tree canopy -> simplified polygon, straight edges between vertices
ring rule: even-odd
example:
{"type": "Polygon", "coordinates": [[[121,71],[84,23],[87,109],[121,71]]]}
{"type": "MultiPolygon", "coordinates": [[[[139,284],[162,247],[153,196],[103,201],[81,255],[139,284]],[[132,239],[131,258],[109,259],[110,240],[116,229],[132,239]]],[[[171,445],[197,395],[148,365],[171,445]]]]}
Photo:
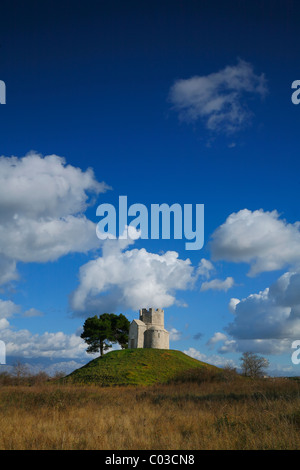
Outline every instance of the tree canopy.
{"type": "Polygon", "coordinates": [[[88,345],[87,352],[92,353],[100,352],[100,356],[102,356],[104,351],[110,348],[113,343],[119,343],[122,349],[128,348],[128,336],[130,323],[126,317],[122,314],[118,315],[111,313],[104,313],[98,317],[97,315],[87,318],[83,326],[83,331],[81,336],[88,345]]]}
{"type": "Polygon", "coordinates": [[[269,365],[269,361],[265,358],[254,353],[250,352],[244,352],[241,358],[241,364],[242,372],[245,376],[252,377],[259,377],[263,376],[265,372],[264,369],[268,367],[269,365]]]}

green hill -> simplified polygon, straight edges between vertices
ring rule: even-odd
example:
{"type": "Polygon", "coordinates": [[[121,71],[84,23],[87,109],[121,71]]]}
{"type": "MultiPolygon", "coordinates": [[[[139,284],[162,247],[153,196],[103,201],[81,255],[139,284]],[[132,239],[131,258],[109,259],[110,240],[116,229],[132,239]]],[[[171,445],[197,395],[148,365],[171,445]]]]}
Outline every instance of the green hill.
{"type": "Polygon", "coordinates": [[[179,351],[175,350],[145,349],[126,349],[109,352],[102,357],[94,359],[84,366],[74,371],[63,379],[64,383],[68,383],[97,384],[105,386],[114,385],[149,385],[157,383],[164,383],[174,378],[179,374],[193,368],[203,368],[207,369],[218,370],[218,368],[195,359],[179,351]]]}

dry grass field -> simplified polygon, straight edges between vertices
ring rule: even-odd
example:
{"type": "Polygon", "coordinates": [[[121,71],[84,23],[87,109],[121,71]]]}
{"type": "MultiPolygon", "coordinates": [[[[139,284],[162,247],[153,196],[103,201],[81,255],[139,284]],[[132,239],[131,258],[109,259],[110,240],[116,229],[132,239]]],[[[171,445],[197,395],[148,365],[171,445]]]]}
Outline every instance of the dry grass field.
{"type": "Polygon", "coordinates": [[[272,449],[300,449],[300,387],[298,381],[287,379],[246,379],[231,373],[218,378],[208,372],[205,376],[173,381],[172,383],[145,387],[137,386],[101,387],[97,386],[60,384],[42,380],[27,384],[0,384],[0,449],[53,450],[65,449],[134,450],[147,449],[151,450],[272,449]]]}

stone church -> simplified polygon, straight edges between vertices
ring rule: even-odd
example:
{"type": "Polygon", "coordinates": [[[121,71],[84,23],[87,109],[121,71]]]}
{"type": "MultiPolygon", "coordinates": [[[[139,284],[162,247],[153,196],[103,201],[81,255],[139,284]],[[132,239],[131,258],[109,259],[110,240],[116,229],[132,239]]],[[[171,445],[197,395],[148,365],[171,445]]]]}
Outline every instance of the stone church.
{"type": "Polygon", "coordinates": [[[139,312],[139,320],[135,319],[131,323],[129,331],[129,337],[128,348],[146,348],[169,349],[169,332],[164,327],[164,310],[151,308],[149,310],[145,309],[141,309],[139,312]]]}

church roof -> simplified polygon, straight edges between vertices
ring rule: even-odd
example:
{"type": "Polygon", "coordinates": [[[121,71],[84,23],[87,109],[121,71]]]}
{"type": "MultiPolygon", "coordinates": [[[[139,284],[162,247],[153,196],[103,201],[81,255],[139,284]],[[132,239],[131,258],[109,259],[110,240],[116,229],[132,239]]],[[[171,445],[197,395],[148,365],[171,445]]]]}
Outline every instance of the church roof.
{"type": "Polygon", "coordinates": [[[135,319],[131,322],[133,323],[134,322],[138,324],[139,325],[144,325],[146,324],[142,321],[137,319],[135,319]]]}

